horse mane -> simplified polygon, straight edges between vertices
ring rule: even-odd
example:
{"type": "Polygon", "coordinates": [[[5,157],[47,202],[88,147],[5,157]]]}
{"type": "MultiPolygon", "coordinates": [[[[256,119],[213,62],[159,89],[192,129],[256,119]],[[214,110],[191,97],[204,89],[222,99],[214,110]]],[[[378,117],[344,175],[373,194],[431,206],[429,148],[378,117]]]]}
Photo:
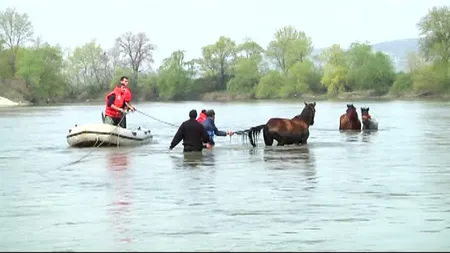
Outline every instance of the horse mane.
{"type": "Polygon", "coordinates": [[[305,105],[304,109],[302,111],[299,115],[297,115],[292,119],[300,119],[304,121],[309,124],[311,123],[313,111],[314,109],[311,108],[309,104],[307,105],[305,105]]]}

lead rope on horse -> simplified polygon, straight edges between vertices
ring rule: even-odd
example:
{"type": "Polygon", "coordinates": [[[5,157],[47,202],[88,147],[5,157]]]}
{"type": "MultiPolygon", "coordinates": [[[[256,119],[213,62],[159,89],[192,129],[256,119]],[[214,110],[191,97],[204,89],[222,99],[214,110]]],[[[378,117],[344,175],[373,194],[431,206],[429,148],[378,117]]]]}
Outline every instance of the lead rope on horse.
{"type": "MultiPolygon", "coordinates": [[[[241,130],[232,132],[237,135],[241,135],[241,138],[244,143],[246,143],[246,138],[247,140],[246,135],[248,134],[249,130],[248,129],[246,130],[241,130]]],[[[231,144],[231,139],[232,137],[230,134],[230,142],[231,144]]]]}

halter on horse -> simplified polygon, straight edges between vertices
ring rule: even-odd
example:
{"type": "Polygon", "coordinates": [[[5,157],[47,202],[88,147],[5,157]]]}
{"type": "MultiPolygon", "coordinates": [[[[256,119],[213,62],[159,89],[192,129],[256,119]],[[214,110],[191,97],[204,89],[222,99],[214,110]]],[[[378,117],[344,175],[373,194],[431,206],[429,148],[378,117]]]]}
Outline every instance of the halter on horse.
{"type": "Polygon", "coordinates": [[[378,129],[378,123],[376,120],[372,119],[371,115],[369,113],[369,107],[361,107],[361,111],[362,121],[363,130],[374,130],[378,129]]]}

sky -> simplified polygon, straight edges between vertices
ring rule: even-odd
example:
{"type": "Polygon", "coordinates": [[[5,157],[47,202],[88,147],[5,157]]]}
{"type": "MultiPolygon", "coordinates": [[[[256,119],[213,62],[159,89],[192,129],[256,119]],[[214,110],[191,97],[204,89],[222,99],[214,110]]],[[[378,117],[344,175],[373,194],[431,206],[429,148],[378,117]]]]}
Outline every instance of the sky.
{"type": "Polygon", "coordinates": [[[186,50],[186,60],[199,57],[203,46],[215,43],[220,36],[227,36],[239,43],[247,36],[266,48],[277,29],[287,25],[292,25],[312,38],[315,48],[322,48],[337,43],[345,47],[356,40],[374,43],[392,40],[418,37],[417,22],[434,6],[449,5],[449,0],[319,0],[208,0],[125,0],[0,0],[0,11],[13,6],[19,13],[27,13],[34,27],[35,36],[40,36],[42,40],[51,44],[59,44],[65,48],[74,48],[94,39],[104,48],[112,48],[115,38],[128,31],[135,33],[145,32],[157,47],[154,53],[155,63],[152,67],[156,67],[175,50],[186,50]]]}

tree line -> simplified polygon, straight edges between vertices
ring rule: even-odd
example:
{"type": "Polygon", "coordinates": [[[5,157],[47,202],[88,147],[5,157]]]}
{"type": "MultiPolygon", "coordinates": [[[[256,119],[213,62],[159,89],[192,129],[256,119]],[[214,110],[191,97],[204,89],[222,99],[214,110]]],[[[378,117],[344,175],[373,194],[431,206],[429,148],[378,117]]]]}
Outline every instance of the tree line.
{"type": "Polygon", "coordinates": [[[163,60],[159,67],[153,70],[153,53],[156,47],[145,32],[136,33],[128,32],[118,35],[112,48],[106,50],[92,40],[69,51],[63,50],[60,45],[51,45],[34,36],[34,29],[28,15],[10,7],[0,13],[0,83],[9,84],[8,89],[19,90],[25,99],[36,103],[45,100],[81,100],[102,98],[117,83],[120,76],[125,75],[130,77],[130,85],[135,98],[142,100],[190,100],[201,99],[202,95],[213,92],[232,94],[238,94],[247,98],[266,99],[288,98],[306,94],[326,94],[331,97],[347,92],[372,91],[374,95],[418,93],[440,94],[450,89],[450,6],[433,7],[417,24],[420,34],[420,51],[408,54],[408,70],[404,72],[396,72],[392,60],[384,53],[374,51],[368,42],[354,42],[346,50],[336,43],[318,54],[313,54],[313,40],[304,32],[290,25],[281,28],[275,32],[273,39],[265,48],[247,37],[241,43],[222,35],[215,43],[201,47],[201,57],[197,59],[185,59],[185,52],[179,49],[163,60]]]}

